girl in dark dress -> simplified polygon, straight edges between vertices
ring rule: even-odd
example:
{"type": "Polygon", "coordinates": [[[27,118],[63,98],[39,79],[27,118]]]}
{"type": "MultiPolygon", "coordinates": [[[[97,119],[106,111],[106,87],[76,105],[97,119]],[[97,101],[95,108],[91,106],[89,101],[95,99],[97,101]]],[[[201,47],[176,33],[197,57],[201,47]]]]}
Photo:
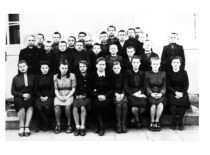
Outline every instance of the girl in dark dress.
{"type": "Polygon", "coordinates": [[[75,98],[73,102],[73,114],[76,127],[74,134],[76,136],[78,136],[80,134],[81,136],[85,136],[86,133],[85,126],[87,111],[87,109],[90,103],[90,80],[89,75],[87,75],[88,64],[87,61],[83,60],[82,59],[79,63],[79,73],[76,73],[76,82],[77,84],[75,94],[75,98]],[[81,126],[80,124],[79,122],[81,122],[81,126]]]}
{"type": "Polygon", "coordinates": [[[151,58],[151,64],[152,70],[145,73],[145,81],[146,91],[148,96],[148,100],[150,105],[150,115],[151,119],[150,130],[153,131],[160,131],[161,129],[161,127],[159,121],[163,111],[163,109],[166,104],[166,96],[165,98],[166,90],[166,76],[165,72],[161,71],[159,71],[160,63],[160,59],[155,57],[156,58],[151,58]]]}
{"type": "Polygon", "coordinates": [[[40,69],[42,73],[35,78],[35,94],[36,96],[35,105],[37,109],[38,117],[39,118],[38,121],[37,127],[42,127],[44,131],[47,131],[49,128],[50,123],[49,122],[51,112],[52,114],[54,95],[54,84],[53,77],[49,72],[49,62],[47,61],[42,61],[40,67],[41,65],[40,69]]]}
{"type": "Polygon", "coordinates": [[[146,110],[147,104],[147,98],[145,94],[144,77],[144,71],[143,73],[140,69],[139,71],[140,63],[140,57],[138,56],[134,56],[131,61],[132,63],[133,69],[131,70],[126,71],[124,79],[125,89],[128,98],[128,102],[129,110],[131,110],[135,121],[135,124],[136,128],[141,128],[141,125],[139,121],[139,116],[146,110]]]}
{"type": "Polygon", "coordinates": [[[11,92],[14,97],[14,101],[16,109],[18,113],[19,123],[19,136],[30,136],[30,131],[29,129],[31,120],[33,113],[33,109],[34,99],[33,95],[34,89],[34,75],[32,75],[28,74],[28,65],[26,61],[24,60],[22,60],[18,62],[18,75],[17,75],[13,78],[11,92]]]}
{"type": "Polygon", "coordinates": [[[186,71],[181,68],[182,60],[182,58],[177,56],[173,58],[171,63],[172,67],[172,71],[168,73],[167,74],[167,79],[168,97],[170,105],[171,112],[172,118],[172,122],[171,127],[173,130],[176,129],[176,124],[178,121],[179,130],[183,130],[184,129],[183,122],[183,118],[187,108],[190,106],[189,97],[187,92],[189,84],[188,75],[186,71]]]}
{"type": "Polygon", "coordinates": [[[92,111],[94,115],[96,118],[98,125],[98,127],[95,132],[99,134],[99,136],[103,136],[105,132],[104,123],[104,117],[109,115],[111,113],[112,107],[111,102],[112,92],[112,88],[110,83],[111,79],[111,77],[105,72],[106,66],[106,62],[105,58],[101,58],[103,57],[97,59],[96,64],[97,71],[91,75],[91,86],[92,104],[92,111]]]}
{"type": "Polygon", "coordinates": [[[113,64],[113,70],[112,79],[113,85],[112,83],[114,93],[114,97],[113,101],[115,106],[115,111],[117,123],[116,126],[116,132],[119,133],[126,133],[127,131],[126,121],[127,115],[127,103],[128,101],[126,95],[125,97],[124,82],[124,78],[122,73],[121,72],[121,66],[119,61],[115,61],[113,64]]]}

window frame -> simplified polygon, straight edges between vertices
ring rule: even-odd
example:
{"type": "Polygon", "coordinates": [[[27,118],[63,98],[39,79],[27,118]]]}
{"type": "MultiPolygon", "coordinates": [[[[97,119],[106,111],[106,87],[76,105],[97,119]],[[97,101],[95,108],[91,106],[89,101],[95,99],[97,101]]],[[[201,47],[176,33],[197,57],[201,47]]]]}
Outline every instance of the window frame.
{"type": "Polygon", "coordinates": [[[7,19],[6,36],[5,35],[6,39],[5,42],[6,46],[11,46],[9,47],[18,46],[21,44],[21,36],[19,33],[19,38],[20,36],[19,40],[20,38],[20,42],[15,44],[11,44],[10,41],[10,31],[9,30],[10,26],[15,26],[19,25],[19,32],[20,30],[20,14],[18,14],[19,16],[19,21],[9,21],[9,14],[5,15],[7,16],[6,19],[7,19]]]}

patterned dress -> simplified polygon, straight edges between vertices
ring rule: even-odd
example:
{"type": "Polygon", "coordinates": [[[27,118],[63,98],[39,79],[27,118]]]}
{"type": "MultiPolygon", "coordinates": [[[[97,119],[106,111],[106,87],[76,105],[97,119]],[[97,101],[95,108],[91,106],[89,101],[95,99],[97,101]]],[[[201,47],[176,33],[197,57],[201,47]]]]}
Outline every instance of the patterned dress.
{"type": "MultiPolygon", "coordinates": [[[[76,78],[74,74],[72,73],[71,72],[69,78],[68,78],[65,76],[60,79],[58,77],[57,78],[58,74],[54,75],[54,84],[55,90],[59,90],[58,91],[61,97],[62,96],[66,96],[71,92],[72,88],[75,88],[76,86],[76,78]]],[[[63,102],[59,100],[57,96],[55,97],[54,102],[55,107],[56,105],[63,106],[70,106],[72,103],[74,98],[73,95],[67,100],[68,101],[63,102]]]]}

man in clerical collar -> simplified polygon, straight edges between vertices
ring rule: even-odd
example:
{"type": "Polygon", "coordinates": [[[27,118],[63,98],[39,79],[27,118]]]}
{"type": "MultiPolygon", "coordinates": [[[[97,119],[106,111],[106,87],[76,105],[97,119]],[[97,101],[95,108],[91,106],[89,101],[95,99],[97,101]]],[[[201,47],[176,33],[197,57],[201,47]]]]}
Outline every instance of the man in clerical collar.
{"type": "Polygon", "coordinates": [[[138,40],[140,36],[140,35],[142,32],[142,31],[140,27],[136,27],[135,30],[135,38],[138,40]]]}
{"type": "Polygon", "coordinates": [[[119,40],[117,39],[119,38],[115,37],[116,31],[116,27],[112,25],[110,25],[107,29],[108,36],[108,40],[106,41],[110,44],[111,43],[115,43],[119,40]]]}
{"type": "Polygon", "coordinates": [[[118,38],[121,46],[122,48],[124,44],[126,39],[126,32],[124,30],[120,30],[119,32],[118,30],[118,38]]]}
{"type": "Polygon", "coordinates": [[[92,40],[91,36],[88,35],[84,37],[84,39],[85,47],[88,52],[92,50],[93,46],[92,44],[93,40],[92,40]]]}

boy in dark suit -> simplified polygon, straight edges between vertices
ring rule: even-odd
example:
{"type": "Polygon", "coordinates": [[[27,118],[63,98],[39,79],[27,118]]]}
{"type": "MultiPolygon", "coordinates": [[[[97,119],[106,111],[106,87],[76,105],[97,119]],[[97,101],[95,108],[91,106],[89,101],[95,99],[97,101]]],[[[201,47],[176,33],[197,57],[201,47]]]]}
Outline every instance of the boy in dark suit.
{"type": "Polygon", "coordinates": [[[161,69],[166,72],[167,72],[171,71],[172,67],[171,69],[171,62],[172,58],[176,56],[180,56],[182,59],[182,69],[186,68],[185,67],[185,56],[183,46],[177,44],[178,36],[178,34],[174,32],[170,33],[169,39],[169,43],[168,45],[163,47],[163,50],[161,58],[161,69]]]}

